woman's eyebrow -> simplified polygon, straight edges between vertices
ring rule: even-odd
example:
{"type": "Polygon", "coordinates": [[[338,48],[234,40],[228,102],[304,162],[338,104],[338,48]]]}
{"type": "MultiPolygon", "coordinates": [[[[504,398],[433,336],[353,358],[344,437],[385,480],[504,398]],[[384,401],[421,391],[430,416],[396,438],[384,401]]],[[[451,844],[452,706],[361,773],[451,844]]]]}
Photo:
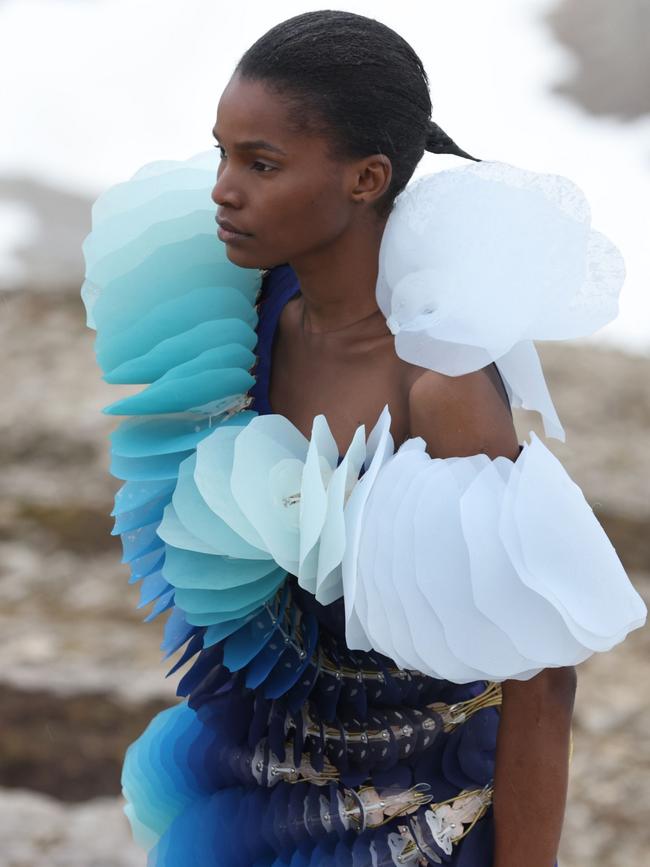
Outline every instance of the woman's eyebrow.
{"type": "MultiPolygon", "coordinates": [[[[277,146],[263,139],[257,139],[255,140],[249,140],[236,143],[235,148],[238,150],[265,150],[273,152],[286,157],[286,152],[277,146]]],[[[219,141],[219,137],[215,129],[213,131],[213,136],[219,141]]]]}

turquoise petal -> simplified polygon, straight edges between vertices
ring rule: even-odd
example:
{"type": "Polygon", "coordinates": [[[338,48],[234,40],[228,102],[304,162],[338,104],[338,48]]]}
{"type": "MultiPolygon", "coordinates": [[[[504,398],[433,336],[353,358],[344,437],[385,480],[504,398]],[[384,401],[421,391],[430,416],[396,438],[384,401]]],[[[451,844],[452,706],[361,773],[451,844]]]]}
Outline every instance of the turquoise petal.
{"type": "MultiPolygon", "coordinates": [[[[180,196],[178,190],[158,190],[154,198],[139,205],[132,205],[125,211],[99,217],[99,209],[93,209],[93,222],[95,226],[101,221],[101,232],[90,236],[83,246],[84,255],[96,262],[119,251],[137,238],[143,235],[151,224],[152,210],[156,209],[156,218],[162,225],[194,213],[201,215],[202,220],[198,228],[205,230],[210,218],[214,223],[214,213],[209,211],[210,203],[205,186],[192,188],[196,184],[206,183],[205,173],[185,170],[179,173],[175,180],[187,185],[180,196]]],[[[179,240],[179,234],[173,233],[170,239],[179,240]]],[[[134,190],[129,190],[129,196],[133,196],[134,190]]]]}
{"type": "Polygon", "coordinates": [[[160,569],[164,560],[164,545],[161,543],[160,547],[149,552],[130,562],[129,567],[131,571],[131,577],[128,583],[134,583],[155,571],[160,569]]]}
{"type": "Polygon", "coordinates": [[[255,363],[255,355],[249,350],[242,346],[235,344],[213,347],[204,351],[193,358],[167,371],[157,382],[161,383],[196,374],[208,370],[239,368],[247,370],[255,363]]]}
{"type": "Polygon", "coordinates": [[[167,493],[171,496],[173,489],[173,483],[168,481],[126,481],[116,493],[114,500],[114,507],[111,512],[111,516],[117,516],[125,512],[130,512],[167,493]]]}
{"type": "Polygon", "coordinates": [[[192,453],[186,450],[172,454],[154,455],[149,457],[127,458],[116,455],[112,457],[110,468],[111,474],[118,478],[128,480],[171,480],[177,478],[179,463],[192,453]]]}
{"type": "Polygon", "coordinates": [[[191,552],[199,552],[213,556],[221,556],[221,552],[212,545],[198,537],[179,520],[172,502],[169,502],[165,508],[163,516],[158,529],[158,535],[167,545],[169,551],[175,548],[191,552]]]}
{"type": "Polygon", "coordinates": [[[187,623],[197,626],[208,626],[217,624],[237,618],[241,618],[258,610],[261,604],[271,598],[286,577],[286,571],[279,569],[277,581],[269,587],[269,591],[263,599],[253,601],[249,604],[235,610],[225,610],[221,608],[218,611],[210,612],[186,614],[187,623]]]}
{"type": "Polygon", "coordinates": [[[171,378],[163,382],[157,381],[140,393],[113,403],[104,408],[103,413],[111,415],[130,415],[183,412],[217,399],[244,394],[251,388],[255,380],[248,372],[240,369],[222,369],[209,370],[183,378],[171,378]]]}
{"type": "Polygon", "coordinates": [[[160,540],[156,533],[158,522],[156,521],[148,525],[143,526],[123,534],[121,538],[123,549],[122,563],[127,563],[140,557],[145,554],[160,546],[160,540]]]}
{"type": "Polygon", "coordinates": [[[117,516],[111,531],[111,535],[120,535],[161,519],[165,507],[169,499],[168,494],[164,494],[159,497],[140,507],[130,512],[124,512],[117,516]]]}
{"type": "Polygon", "coordinates": [[[183,280],[183,291],[165,302],[160,299],[150,308],[142,312],[140,318],[127,323],[122,329],[111,332],[107,329],[98,330],[96,349],[98,362],[104,371],[109,371],[127,361],[136,358],[153,349],[160,343],[192,328],[207,320],[239,319],[251,328],[256,324],[256,314],[251,304],[242,292],[228,285],[215,285],[215,276],[212,271],[209,278],[196,287],[189,287],[183,280]]]}
{"type": "MultiPolygon", "coordinates": [[[[129,223],[130,237],[152,223],[151,212],[163,199],[171,194],[175,194],[178,202],[193,199],[197,192],[203,197],[202,204],[207,208],[210,202],[210,184],[214,179],[214,172],[205,168],[190,166],[185,163],[166,161],[167,169],[154,175],[141,176],[139,172],[131,178],[115,185],[104,192],[94,204],[92,210],[93,226],[101,226],[103,230],[113,219],[116,223],[131,214],[140,215],[143,225],[136,230],[129,223]]],[[[107,245],[104,237],[104,246],[97,251],[96,255],[105,254],[107,245]]],[[[128,240],[128,236],[117,240],[120,245],[128,240]]],[[[193,202],[193,207],[200,206],[201,202],[193,202]]]]}
{"type": "Polygon", "coordinates": [[[277,569],[277,564],[271,560],[248,560],[234,559],[176,548],[169,545],[167,549],[164,574],[169,583],[180,589],[196,591],[209,590],[233,590],[258,581],[277,569]]]}
{"type": "Polygon", "coordinates": [[[180,464],[178,481],[172,500],[176,516],[183,525],[191,529],[193,534],[207,543],[218,552],[229,557],[237,558],[269,560],[270,556],[267,552],[250,545],[221,518],[210,509],[201,496],[194,480],[194,472],[196,461],[195,453],[180,464]]]}
{"type": "Polygon", "coordinates": [[[194,476],[197,487],[203,499],[211,510],[223,520],[239,535],[255,548],[266,550],[266,546],[260,535],[243,513],[234,498],[231,489],[230,481],[232,470],[235,442],[239,434],[244,430],[244,426],[234,424],[229,426],[221,425],[214,433],[202,440],[197,447],[197,458],[194,476]]]}
{"type": "Polygon", "coordinates": [[[220,260],[215,254],[218,244],[212,236],[198,235],[189,240],[168,245],[159,249],[135,268],[120,276],[99,282],[105,289],[98,299],[94,307],[98,333],[103,333],[107,341],[121,333],[157,307],[167,302],[180,298],[201,287],[212,287],[214,291],[224,286],[240,293],[245,301],[252,305],[260,284],[258,272],[235,268],[230,262],[220,260]],[[128,295],[135,292],[141,293],[129,301],[128,295]]]}
{"type": "MultiPolygon", "coordinates": [[[[256,581],[231,587],[223,590],[203,590],[176,588],[176,597],[178,604],[188,615],[196,613],[204,613],[214,611],[224,611],[229,612],[236,611],[251,604],[260,605],[268,596],[269,588],[277,586],[278,570],[272,566],[268,573],[256,581]]],[[[166,577],[164,566],[163,573],[166,577]]]]}
{"type": "Polygon", "coordinates": [[[212,431],[209,418],[193,414],[183,417],[126,418],[110,435],[112,453],[123,457],[140,458],[156,455],[171,454],[183,451],[194,450],[198,442],[212,431]]]}
{"type": "Polygon", "coordinates": [[[103,377],[106,382],[131,384],[152,382],[170,369],[192,358],[212,347],[235,343],[252,350],[255,346],[257,339],[255,332],[246,322],[236,318],[224,318],[201,323],[180,333],[163,340],[143,355],[125,362],[112,370],[103,377]]]}

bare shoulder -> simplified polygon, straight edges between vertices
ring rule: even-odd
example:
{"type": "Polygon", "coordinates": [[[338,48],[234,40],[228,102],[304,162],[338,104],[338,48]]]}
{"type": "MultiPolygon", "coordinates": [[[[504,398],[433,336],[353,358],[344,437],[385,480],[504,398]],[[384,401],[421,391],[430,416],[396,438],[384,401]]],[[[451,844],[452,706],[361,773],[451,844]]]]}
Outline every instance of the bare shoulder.
{"type": "Polygon", "coordinates": [[[484,453],[493,458],[501,454],[513,460],[519,455],[519,445],[509,405],[496,369],[492,366],[454,378],[428,369],[413,379],[408,392],[408,405],[410,437],[423,437],[431,457],[450,457],[484,453]]]}

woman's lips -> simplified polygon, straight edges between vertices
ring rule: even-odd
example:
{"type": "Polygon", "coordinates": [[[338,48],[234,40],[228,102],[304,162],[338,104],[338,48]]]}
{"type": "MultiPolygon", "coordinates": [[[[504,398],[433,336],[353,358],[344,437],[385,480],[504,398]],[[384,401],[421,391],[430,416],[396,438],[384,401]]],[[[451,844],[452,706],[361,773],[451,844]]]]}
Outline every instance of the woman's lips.
{"type": "Polygon", "coordinates": [[[246,233],[239,230],[228,221],[215,218],[218,224],[218,229],[217,234],[220,240],[226,243],[242,240],[253,237],[250,233],[246,233]]]}

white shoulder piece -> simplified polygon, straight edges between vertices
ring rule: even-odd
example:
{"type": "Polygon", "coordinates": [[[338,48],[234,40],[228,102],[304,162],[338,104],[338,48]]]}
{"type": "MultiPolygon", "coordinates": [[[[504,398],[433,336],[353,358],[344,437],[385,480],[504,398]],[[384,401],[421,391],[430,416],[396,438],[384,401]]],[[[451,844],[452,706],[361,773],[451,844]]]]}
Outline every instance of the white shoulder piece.
{"type": "Polygon", "coordinates": [[[386,409],[372,435],[379,443],[367,470],[352,491],[346,507],[346,549],[342,570],[346,617],[346,640],[351,649],[375,649],[404,667],[452,681],[527,679],[544,668],[577,664],[594,652],[608,650],[645,621],[646,607],[632,586],[615,551],[579,488],[534,432],[516,461],[482,454],[458,458],[430,459],[420,438],[410,439],[393,455],[388,438],[389,415],[386,409]]]}
{"type": "Polygon", "coordinates": [[[380,249],[377,300],[395,337],[396,354],[407,361],[455,377],[496,362],[514,407],[536,410],[543,416],[546,435],[564,440],[564,432],[549,394],[533,341],[565,339],[588,335],[615,318],[625,271],[620,251],[603,235],[590,228],[590,208],[581,190],[566,177],[536,173],[501,162],[487,161],[445,170],[415,180],[398,196],[384,233],[380,249]]]}

